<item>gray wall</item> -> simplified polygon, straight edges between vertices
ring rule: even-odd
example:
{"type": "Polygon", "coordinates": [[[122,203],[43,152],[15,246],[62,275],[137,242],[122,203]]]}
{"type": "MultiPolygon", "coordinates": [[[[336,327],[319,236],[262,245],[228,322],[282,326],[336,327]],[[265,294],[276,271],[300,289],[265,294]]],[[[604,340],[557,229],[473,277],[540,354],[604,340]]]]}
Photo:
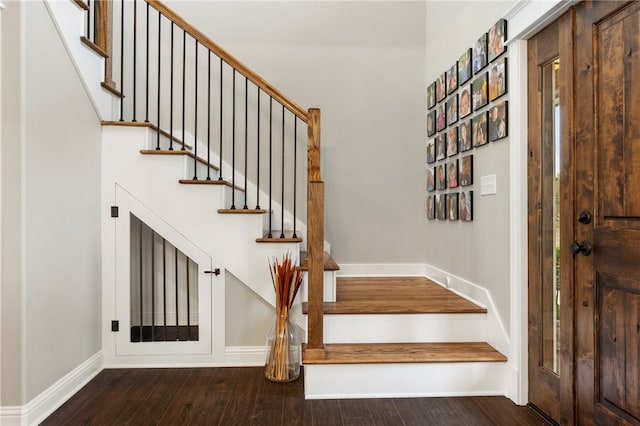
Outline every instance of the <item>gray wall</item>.
{"type": "Polygon", "coordinates": [[[332,254],[339,263],[371,263],[424,262],[426,255],[426,226],[424,218],[424,137],[425,39],[425,2],[320,2],[316,1],[294,2],[216,2],[168,1],[169,6],[304,108],[317,107],[322,108],[322,172],[326,187],[326,238],[332,245],[332,254]]]}
{"type": "MultiPolygon", "coordinates": [[[[25,404],[101,349],[100,318],[101,269],[100,216],[100,124],[96,114],[42,2],[20,2],[24,16],[23,36],[18,44],[24,56],[24,91],[12,99],[12,107],[23,112],[23,126],[19,126],[20,139],[12,140],[20,151],[15,174],[22,179],[11,183],[20,189],[22,211],[20,241],[8,247],[19,249],[14,253],[16,265],[22,265],[22,276],[5,276],[3,271],[2,288],[20,288],[21,297],[15,307],[23,321],[11,321],[12,333],[19,329],[20,349],[3,346],[3,358],[17,354],[17,363],[10,368],[21,377],[21,385],[11,388],[3,381],[3,404],[25,404]]],[[[3,168],[3,222],[6,213],[19,207],[5,204],[6,182],[3,168]]],[[[3,253],[7,253],[5,243],[12,243],[3,223],[3,253]]],[[[3,151],[9,141],[3,136],[3,151]]],[[[6,59],[3,49],[3,65],[6,59]]]]}
{"type": "MultiPolygon", "coordinates": [[[[428,221],[426,235],[428,243],[426,259],[428,263],[486,288],[491,292],[499,314],[508,330],[509,320],[509,137],[472,150],[474,173],[473,222],[448,222],[428,221]],[[497,195],[480,196],[480,176],[496,174],[497,186],[497,195]]],[[[426,49],[427,61],[426,72],[428,83],[432,82],[444,71],[451,67],[463,52],[468,48],[515,3],[504,1],[455,1],[428,1],[426,13],[427,44],[426,49]]],[[[512,133],[517,123],[512,122],[510,128],[512,133]]],[[[508,94],[499,101],[508,98],[508,94]]]]}

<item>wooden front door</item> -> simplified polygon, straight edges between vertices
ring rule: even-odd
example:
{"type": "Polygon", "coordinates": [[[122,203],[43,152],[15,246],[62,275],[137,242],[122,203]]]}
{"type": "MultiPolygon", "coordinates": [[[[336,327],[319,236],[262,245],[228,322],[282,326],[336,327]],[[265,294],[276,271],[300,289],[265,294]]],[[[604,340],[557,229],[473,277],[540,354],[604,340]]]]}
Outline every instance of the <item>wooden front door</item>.
{"type": "Polygon", "coordinates": [[[576,8],[575,60],[576,122],[575,142],[576,168],[576,211],[590,211],[591,221],[576,225],[576,242],[587,241],[591,246],[591,254],[580,253],[575,256],[576,380],[577,418],[581,425],[639,424],[640,420],[640,126],[640,3],[588,2],[576,8]]]}
{"type": "Polygon", "coordinates": [[[529,346],[530,401],[559,424],[602,425],[638,425],[640,421],[640,2],[588,1],[580,4],[530,40],[529,46],[529,346]]]}

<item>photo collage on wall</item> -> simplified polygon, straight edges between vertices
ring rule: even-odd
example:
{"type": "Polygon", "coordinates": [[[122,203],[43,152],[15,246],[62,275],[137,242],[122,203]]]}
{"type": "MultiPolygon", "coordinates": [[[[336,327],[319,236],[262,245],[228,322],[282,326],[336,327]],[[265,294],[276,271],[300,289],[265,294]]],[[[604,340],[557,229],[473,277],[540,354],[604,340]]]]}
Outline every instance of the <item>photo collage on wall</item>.
{"type": "Polygon", "coordinates": [[[427,186],[426,215],[429,220],[473,221],[473,150],[507,137],[508,133],[507,101],[501,99],[507,92],[507,62],[505,42],[507,38],[507,20],[501,19],[475,41],[471,47],[463,52],[456,62],[427,87],[426,144],[427,186]]]}

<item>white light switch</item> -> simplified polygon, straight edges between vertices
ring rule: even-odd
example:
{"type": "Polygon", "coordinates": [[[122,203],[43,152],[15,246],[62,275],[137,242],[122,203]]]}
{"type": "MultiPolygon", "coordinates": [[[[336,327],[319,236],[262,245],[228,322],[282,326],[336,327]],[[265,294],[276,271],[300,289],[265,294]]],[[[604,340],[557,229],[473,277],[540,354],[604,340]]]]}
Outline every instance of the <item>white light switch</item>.
{"type": "Polygon", "coordinates": [[[493,175],[481,176],[480,181],[480,195],[487,195],[496,194],[496,174],[493,175]]]}

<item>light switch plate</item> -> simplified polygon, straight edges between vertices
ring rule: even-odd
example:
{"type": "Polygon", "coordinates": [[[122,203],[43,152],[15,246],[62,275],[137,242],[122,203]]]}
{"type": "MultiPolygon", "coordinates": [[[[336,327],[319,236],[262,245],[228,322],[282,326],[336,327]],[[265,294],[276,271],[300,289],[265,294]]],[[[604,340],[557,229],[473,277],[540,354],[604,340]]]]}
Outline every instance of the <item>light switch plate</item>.
{"type": "Polygon", "coordinates": [[[493,175],[481,176],[480,181],[480,195],[487,195],[496,194],[496,176],[494,173],[493,175]]]}

